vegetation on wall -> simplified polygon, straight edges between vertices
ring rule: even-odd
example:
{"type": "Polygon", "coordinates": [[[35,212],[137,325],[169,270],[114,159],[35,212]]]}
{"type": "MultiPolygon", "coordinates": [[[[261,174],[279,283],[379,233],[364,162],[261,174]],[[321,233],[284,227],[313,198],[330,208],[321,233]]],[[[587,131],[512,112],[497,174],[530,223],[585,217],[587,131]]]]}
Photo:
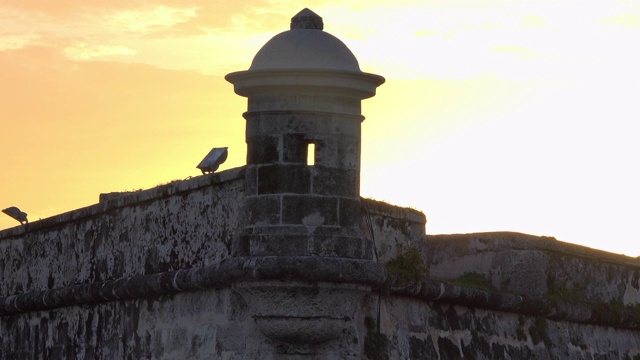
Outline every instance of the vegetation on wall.
{"type": "Polygon", "coordinates": [[[463,275],[449,282],[452,284],[464,287],[477,289],[489,291],[497,291],[490,281],[485,275],[475,272],[465,272],[463,275]]]}
{"type": "Polygon", "coordinates": [[[416,248],[412,248],[386,263],[385,266],[390,276],[393,278],[395,285],[402,287],[422,282],[427,281],[429,277],[429,268],[424,262],[420,253],[416,248]]]}
{"type": "Polygon", "coordinates": [[[565,284],[560,283],[552,273],[547,276],[547,295],[550,299],[555,300],[560,300],[570,302],[583,302],[585,298],[584,290],[567,287],[565,284]]]}
{"type": "Polygon", "coordinates": [[[626,305],[619,299],[613,299],[609,301],[599,301],[587,300],[583,290],[574,288],[570,288],[556,280],[555,276],[550,274],[547,279],[547,285],[548,289],[547,296],[550,300],[557,302],[560,301],[570,303],[584,304],[592,310],[592,320],[599,322],[603,322],[624,323],[629,325],[640,326],[640,304],[626,305]]]}

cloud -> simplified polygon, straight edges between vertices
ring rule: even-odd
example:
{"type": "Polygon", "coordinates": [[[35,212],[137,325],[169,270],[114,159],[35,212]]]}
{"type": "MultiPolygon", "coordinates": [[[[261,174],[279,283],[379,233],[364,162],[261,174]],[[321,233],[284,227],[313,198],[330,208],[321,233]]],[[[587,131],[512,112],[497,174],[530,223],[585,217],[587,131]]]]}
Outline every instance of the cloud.
{"type": "Polygon", "coordinates": [[[0,6],[0,51],[36,46],[60,49],[59,53],[78,61],[115,60],[144,63],[169,69],[188,69],[216,75],[241,69],[248,65],[254,54],[273,34],[287,29],[292,10],[281,4],[270,6],[266,0],[256,0],[247,2],[195,1],[186,2],[165,0],[152,3],[108,1],[92,2],[89,8],[84,1],[68,1],[60,3],[61,9],[49,7],[45,4],[39,7],[37,2],[9,2],[0,6]]]}
{"type": "Polygon", "coordinates": [[[110,32],[117,28],[118,31],[138,34],[146,34],[173,27],[177,24],[183,23],[196,16],[196,7],[191,7],[177,8],[157,5],[141,9],[133,9],[112,11],[101,16],[105,26],[110,32]]]}
{"type": "Polygon", "coordinates": [[[233,26],[234,17],[244,14],[255,14],[252,20],[259,23],[281,8],[284,4],[273,4],[268,0],[226,1],[194,0],[94,0],[89,2],[82,0],[60,0],[52,1],[30,0],[4,0],[0,6],[0,12],[7,11],[31,17],[47,17],[61,22],[76,21],[83,18],[104,16],[127,27],[139,30],[136,26],[146,29],[157,20],[163,20],[164,24],[173,22],[174,19],[182,17],[176,24],[181,24],[180,28],[190,28],[195,31],[202,26],[209,28],[217,28],[233,26]],[[265,14],[266,9],[272,14],[265,14]],[[260,17],[261,13],[266,16],[260,17]]]}
{"type": "Polygon", "coordinates": [[[84,43],[80,43],[73,46],[65,48],[64,52],[71,60],[88,60],[96,58],[101,58],[119,56],[123,55],[128,56],[136,55],[136,51],[124,46],[91,45],[84,43]]]}
{"type": "Polygon", "coordinates": [[[0,51],[7,50],[18,49],[23,47],[30,43],[34,42],[37,37],[33,35],[26,34],[26,35],[13,34],[1,35],[0,33],[0,51]]]}

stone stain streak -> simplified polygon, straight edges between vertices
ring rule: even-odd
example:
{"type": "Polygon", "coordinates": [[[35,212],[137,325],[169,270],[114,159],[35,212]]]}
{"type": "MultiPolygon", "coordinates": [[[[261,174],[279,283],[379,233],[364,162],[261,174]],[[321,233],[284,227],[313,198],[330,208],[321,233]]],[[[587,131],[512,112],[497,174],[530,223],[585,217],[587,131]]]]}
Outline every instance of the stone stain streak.
{"type": "Polygon", "coordinates": [[[624,358],[625,354],[636,355],[640,344],[636,331],[564,322],[546,321],[544,329],[540,329],[550,342],[545,344],[544,340],[537,337],[536,323],[540,323],[539,318],[527,317],[513,313],[494,311],[487,311],[435,302],[425,306],[407,298],[394,298],[385,300],[384,306],[387,325],[381,331],[391,339],[388,354],[390,359],[459,359],[463,358],[480,359],[581,359],[604,358],[624,358]]]}

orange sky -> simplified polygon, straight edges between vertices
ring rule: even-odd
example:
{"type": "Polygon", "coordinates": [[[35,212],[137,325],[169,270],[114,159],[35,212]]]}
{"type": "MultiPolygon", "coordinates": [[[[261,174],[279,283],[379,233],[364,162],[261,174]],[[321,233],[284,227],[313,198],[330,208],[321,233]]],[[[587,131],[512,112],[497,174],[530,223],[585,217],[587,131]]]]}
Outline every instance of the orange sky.
{"type": "MultiPolygon", "coordinates": [[[[223,78],[226,73],[247,69],[255,53],[270,37],[287,29],[290,17],[307,6],[324,18],[325,30],[339,37],[351,48],[364,70],[386,77],[376,96],[363,102],[362,195],[420,209],[428,216],[427,233],[445,233],[506,230],[553,236],[561,240],[634,256],[640,255],[635,225],[640,217],[640,172],[637,168],[640,77],[640,3],[636,1],[414,1],[286,1],[162,0],[158,1],[2,0],[0,12],[0,208],[19,206],[32,221],[96,203],[100,192],[134,190],[199,175],[195,166],[212,147],[229,146],[229,159],[220,169],[244,165],[245,156],[243,112],[247,104],[223,78]]],[[[0,229],[18,225],[12,218],[0,216],[0,229]]]]}

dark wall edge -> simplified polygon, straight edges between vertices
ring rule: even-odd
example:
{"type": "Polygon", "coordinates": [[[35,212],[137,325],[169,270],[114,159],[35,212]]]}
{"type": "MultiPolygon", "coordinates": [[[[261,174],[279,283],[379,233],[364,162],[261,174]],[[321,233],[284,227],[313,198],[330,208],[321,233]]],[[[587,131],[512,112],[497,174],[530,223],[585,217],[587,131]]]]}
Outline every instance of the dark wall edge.
{"type": "Polygon", "coordinates": [[[164,295],[208,289],[228,287],[237,282],[271,280],[295,280],[315,282],[349,283],[374,286],[379,287],[385,277],[385,270],[378,264],[368,260],[337,258],[305,257],[259,257],[243,258],[239,257],[224,260],[216,265],[184,269],[174,271],[116,279],[88,284],[75,285],[26,293],[0,298],[0,316],[3,316],[84,304],[92,304],[131,299],[156,297],[164,295]]]}
{"type": "Polygon", "coordinates": [[[22,236],[29,232],[45,229],[89,217],[100,215],[113,210],[159,199],[209,186],[212,186],[236,180],[244,179],[245,167],[239,167],[216,173],[198,176],[184,180],[178,180],[146,190],[105,194],[101,194],[102,201],[96,204],[74,210],[23,225],[18,226],[0,231],[0,240],[22,236]]]}

